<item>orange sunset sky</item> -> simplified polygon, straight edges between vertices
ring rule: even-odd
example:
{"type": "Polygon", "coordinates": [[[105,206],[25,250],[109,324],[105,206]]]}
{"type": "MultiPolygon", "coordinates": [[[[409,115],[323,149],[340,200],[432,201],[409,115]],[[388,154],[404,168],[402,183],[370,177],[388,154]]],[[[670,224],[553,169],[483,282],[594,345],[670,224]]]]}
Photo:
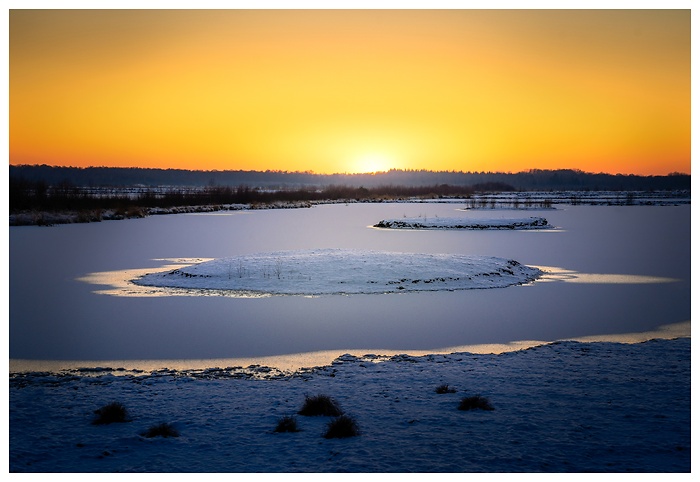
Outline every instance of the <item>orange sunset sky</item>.
{"type": "Polygon", "coordinates": [[[575,168],[586,171],[650,175],[690,171],[691,119],[691,10],[11,10],[9,14],[9,163],[84,166],[127,166],[218,170],[278,170],[326,173],[415,169],[514,172],[531,169],[575,168]]]}

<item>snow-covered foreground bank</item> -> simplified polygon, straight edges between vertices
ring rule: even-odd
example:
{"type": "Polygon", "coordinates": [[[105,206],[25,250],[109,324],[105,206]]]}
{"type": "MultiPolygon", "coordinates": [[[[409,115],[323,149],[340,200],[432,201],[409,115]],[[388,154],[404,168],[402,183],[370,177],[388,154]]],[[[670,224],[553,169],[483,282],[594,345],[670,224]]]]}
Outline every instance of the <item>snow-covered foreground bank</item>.
{"type": "Polygon", "coordinates": [[[690,337],[633,344],[561,342],[499,355],[452,354],[415,357],[342,356],[330,366],[301,371],[292,376],[267,378],[263,368],[184,371],[164,370],[152,373],[115,375],[97,371],[11,375],[9,393],[9,467],[12,472],[539,472],[689,472],[691,460],[690,337]],[[299,433],[274,433],[279,418],[297,414],[307,394],[332,396],[360,427],[360,436],[328,440],[322,436],[332,417],[297,417],[299,433]],[[95,410],[115,400],[126,407],[132,421],[105,425],[92,425],[95,410]],[[461,398],[478,394],[488,398],[496,410],[458,411],[461,398]],[[139,434],[162,422],[171,423],[180,436],[147,438],[139,434]],[[435,393],[442,383],[457,390],[453,393],[435,393]]]}
{"type": "Polygon", "coordinates": [[[222,290],[244,294],[290,294],[303,295],[375,293],[416,291],[456,290],[503,287],[531,282],[541,275],[540,269],[525,266],[514,260],[491,257],[450,254],[423,254],[333,249],[287,251],[238,256],[212,260],[164,272],[149,273],[133,281],[136,285],[197,290],[222,290]]]}
{"type": "Polygon", "coordinates": [[[394,229],[425,229],[488,230],[504,230],[543,229],[552,227],[545,218],[539,217],[534,217],[511,219],[479,219],[457,218],[434,218],[423,217],[419,218],[408,218],[383,220],[373,226],[377,228],[394,229]]]}

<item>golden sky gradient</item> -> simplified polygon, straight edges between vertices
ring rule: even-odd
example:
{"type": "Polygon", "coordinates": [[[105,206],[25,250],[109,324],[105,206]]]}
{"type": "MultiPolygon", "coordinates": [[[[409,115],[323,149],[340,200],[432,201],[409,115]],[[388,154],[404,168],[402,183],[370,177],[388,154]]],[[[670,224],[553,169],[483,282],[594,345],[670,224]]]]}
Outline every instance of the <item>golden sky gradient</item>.
{"type": "Polygon", "coordinates": [[[134,166],[159,168],[310,171],[325,173],[407,169],[516,172],[529,169],[574,168],[592,172],[648,174],[690,173],[691,113],[691,30],[688,10],[105,10],[11,10],[10,15],[9,69],[10,85],[10,163],[85,166],[134,166]]]}

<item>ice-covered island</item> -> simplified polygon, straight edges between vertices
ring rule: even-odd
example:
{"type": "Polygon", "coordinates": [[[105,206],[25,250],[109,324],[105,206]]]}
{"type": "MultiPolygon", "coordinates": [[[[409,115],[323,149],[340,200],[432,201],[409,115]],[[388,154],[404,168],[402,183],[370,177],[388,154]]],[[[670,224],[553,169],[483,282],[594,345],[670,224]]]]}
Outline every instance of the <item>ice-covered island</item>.
{"type": "Polygon", "coordinates": [[[415,291],[431,291],[497,288],[528,283],[538,278],[543,273],[537,268],[529,267],[511,259],[453,254],[424,254],[334,249],[315,249],[317,250],[286,251],[236,256],[212,260],[164,272],[150,273],[133,280],[136,285],[195,290],[215,290],[241,294],[280,295],[370,294],[415,291]]]}
{"type": "Polygon", "coordinates": [[[552,227],[544,217],[534,217],[511,219],[477,219],[455,218],[437,218],[419,217],[417,218],[408,218],[383,220],[373,226],[374,228],[397,229],[416,229],[469,230],[503,230],[544,229],[552,227]]]}

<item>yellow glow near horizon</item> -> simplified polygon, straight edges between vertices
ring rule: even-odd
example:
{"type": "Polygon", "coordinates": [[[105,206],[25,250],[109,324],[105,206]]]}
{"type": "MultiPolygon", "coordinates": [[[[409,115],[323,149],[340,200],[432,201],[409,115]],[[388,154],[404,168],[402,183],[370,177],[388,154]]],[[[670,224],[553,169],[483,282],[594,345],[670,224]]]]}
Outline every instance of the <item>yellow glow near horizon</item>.
{"type": "Polygon", "coordinates": [[[572,168],[595,172],[650,174],[690,171],[690,10],[10,10],[10,163],[86,166],[133,166],[166,168],[312,171],[323,173],[410,169],[485,171],[572,168]]]}
{"type": "Polygon", "coordinates": [[[394,161],[387,156],[379,153],[369,153],[360,156],[352,163],[350,172],[365,173],[372,173],[385,172],[391,169],[394,165],[394,161]]]}

